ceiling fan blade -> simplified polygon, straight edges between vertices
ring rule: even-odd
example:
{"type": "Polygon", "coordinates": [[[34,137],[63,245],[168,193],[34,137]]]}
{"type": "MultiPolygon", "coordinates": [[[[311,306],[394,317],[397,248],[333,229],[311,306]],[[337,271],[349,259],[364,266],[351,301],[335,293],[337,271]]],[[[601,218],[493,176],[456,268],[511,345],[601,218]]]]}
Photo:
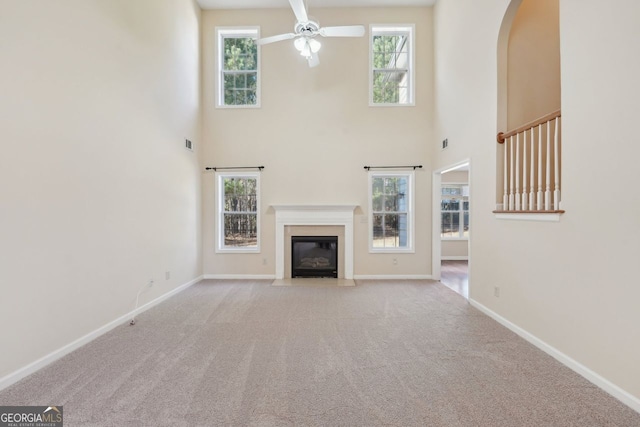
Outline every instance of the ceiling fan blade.
{"type": "Polygon", "coordinates": [[[268,37],[259,39],[254,42],[258,45],[263,45],[280,41],[291,39],[297,36],[293,33],[288,33],[286,34],[282,34],[268,37]]]}
{"type": "Polygon", "coordinates": [[[298,22],[305,23],[309,21],[306,9],[303,0],[288,0],[292,8],[298,22]]]}
{"type": "Polygon", "coordinates": [[[319,34],[324,37],[360,37],[364,36],[365,32],[364,26],[360,25],[355,25],[353,26],[342,26],[324,27],[319,29],[319,34]]]}
{"type": "Polygon", "coordinates": [[[320,63],[319,56],[317,52],[312,52],[311,56],[308,60],[309,67],[312,68],[318,66],[320,63]]]}

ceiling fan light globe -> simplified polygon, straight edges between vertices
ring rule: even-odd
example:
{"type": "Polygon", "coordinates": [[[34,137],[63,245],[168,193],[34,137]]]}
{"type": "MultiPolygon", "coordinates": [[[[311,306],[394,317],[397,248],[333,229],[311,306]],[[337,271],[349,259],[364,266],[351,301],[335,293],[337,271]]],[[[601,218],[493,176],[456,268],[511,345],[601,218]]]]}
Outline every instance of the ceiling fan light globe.
{"type": "Polygon", "coordinates": [[[306,58],[310,58],[312,56],[312,52],[308,42],[305,42],[305,44],[303,48],[300,53],[300,54],[306,58]]]}
{"type": "Polygon", "coordinates": [[[321,46],[321,43],[318,41],[314,39],[310,39],[308,43],[311,50],[311,52],[316,53],[320,50],[321,46]]]}
{"type": "Polygon", "coordinates": [[[304,48],[306,44],[306,42],[305,38],[299,37],[301,38],[297,38],[294,42],[294,45],[297,50],[301,52],[304,48]]]}

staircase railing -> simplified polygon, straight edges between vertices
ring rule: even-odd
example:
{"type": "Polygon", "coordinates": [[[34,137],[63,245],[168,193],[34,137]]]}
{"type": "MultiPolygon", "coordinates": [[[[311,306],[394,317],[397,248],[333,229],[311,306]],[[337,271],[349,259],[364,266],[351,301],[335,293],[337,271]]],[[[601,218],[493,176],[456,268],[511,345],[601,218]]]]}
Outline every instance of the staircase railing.
{"type": "Polygon", "coordinates": [[[558,110],[510,131],[505,133],[501,132],[497,134],[497,141],[502,147],[502,169],[499,173],[503,180],[503,190],[502,205],[498,204],[496,212],[529,213],[564,212],[560,209],[561,195],[561,111],[558,110]]]}

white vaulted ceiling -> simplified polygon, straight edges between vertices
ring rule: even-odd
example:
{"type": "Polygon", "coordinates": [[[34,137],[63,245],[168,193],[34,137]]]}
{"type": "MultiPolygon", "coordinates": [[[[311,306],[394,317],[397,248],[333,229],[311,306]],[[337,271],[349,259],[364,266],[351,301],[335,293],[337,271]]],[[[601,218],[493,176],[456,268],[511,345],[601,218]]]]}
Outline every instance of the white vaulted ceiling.
{"type": "MultiPolygon", "coordinates": [[[[436,0],[307,0],[307,6],[312,8],[329,7],[397,7],[420,6],[431,6],[435,4],[436,0]]],[[[196,0],[202,9],[249,9],[272,8],[285,8],[290,6],[287,0],[196,0]]]]}

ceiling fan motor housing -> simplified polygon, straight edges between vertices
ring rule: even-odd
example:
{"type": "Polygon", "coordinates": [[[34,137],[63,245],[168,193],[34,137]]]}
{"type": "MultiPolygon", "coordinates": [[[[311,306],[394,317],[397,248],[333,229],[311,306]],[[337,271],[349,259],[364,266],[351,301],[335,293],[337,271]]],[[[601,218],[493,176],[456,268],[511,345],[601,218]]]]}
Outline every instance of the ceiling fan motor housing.
{"type": "Polygon", "coordinates": [[[313,37],[317,35],[319,31],[320,27],[318,23],[314,21],[308,21],[306,22],[297,22],[294,27],[294,31],[297,35],[301,35],[307,37],[313,37]]]}

